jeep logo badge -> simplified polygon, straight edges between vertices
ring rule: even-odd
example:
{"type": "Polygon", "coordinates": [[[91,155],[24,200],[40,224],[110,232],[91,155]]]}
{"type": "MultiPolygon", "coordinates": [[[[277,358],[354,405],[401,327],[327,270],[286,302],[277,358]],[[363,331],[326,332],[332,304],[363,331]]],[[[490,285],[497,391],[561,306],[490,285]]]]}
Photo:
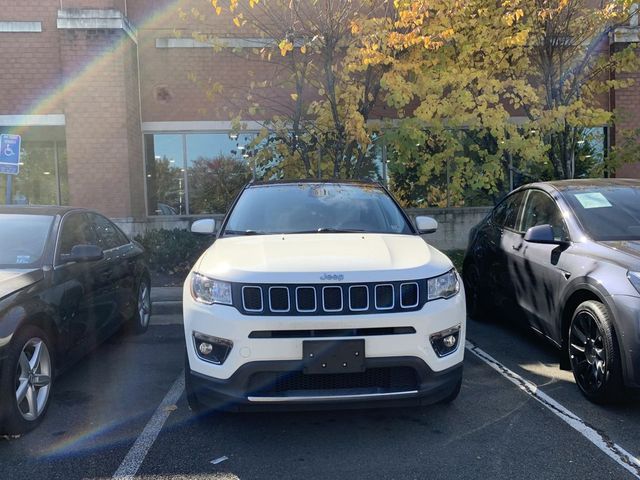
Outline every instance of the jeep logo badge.
{"type": "Polygon", "coordinates": [[[343,274],[330,274],[324,273],[320,278],[321,281],[341,281],[345,278],[343,274]]]}

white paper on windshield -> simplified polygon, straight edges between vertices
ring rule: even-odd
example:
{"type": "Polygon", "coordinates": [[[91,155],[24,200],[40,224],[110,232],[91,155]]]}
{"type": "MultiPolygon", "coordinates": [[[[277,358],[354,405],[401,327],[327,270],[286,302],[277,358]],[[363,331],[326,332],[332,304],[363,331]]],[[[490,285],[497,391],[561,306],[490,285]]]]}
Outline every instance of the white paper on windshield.
{"type": "Polygon", "coordinates": [[[586,193],[574,194],[577,200],[579,201],[583,208],[588,209],[599,208],[612,207],[612,204],[606,199],[602,193],[598,192],[593,192],[591,193],[586,193]]]}

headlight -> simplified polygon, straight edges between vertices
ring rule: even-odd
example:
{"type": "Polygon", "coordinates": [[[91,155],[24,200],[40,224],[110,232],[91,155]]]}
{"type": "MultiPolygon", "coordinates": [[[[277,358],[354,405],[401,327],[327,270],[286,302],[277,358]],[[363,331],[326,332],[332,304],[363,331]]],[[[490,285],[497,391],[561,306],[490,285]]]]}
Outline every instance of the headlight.
{"type": "Polygon", "coordinates": [[[638,292],[639,294],[640,292],[640,272],[628,272],[628,278],[629,280],[638,292]]]}
{"type": "Polygon", "coordinates": [[[457,294],[460,290],[460,285],[457,273],[454,268],[448,272],[442,275],[427,280],[428,292],[428,299],[429,301],[441,298],[447,299],[457,294]]]}
{"type": "Polygon", "coordinates": [[[232,294],[231,283],[212,279],[196,273],[195,272],[192,276],[191,292],[194,299],[199,302],[207,304],[220,303],[218,304],[232,305],[232,294]]]}

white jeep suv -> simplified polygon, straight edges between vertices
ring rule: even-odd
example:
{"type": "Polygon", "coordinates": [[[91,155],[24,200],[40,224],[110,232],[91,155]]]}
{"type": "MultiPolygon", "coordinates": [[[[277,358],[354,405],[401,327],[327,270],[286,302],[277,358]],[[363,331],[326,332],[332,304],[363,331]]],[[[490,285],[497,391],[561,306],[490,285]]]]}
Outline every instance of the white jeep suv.
{"type": "MultiPolygon", "coordinates": [[[[241,193],[222,224],[215,243],[198,260],[185,282],[183,299],[186,351],[186,387],[189,406],[196,412],[206,407],[222,409],[265,408],[299,408],[371,406],[409,402],[423,404],[453,400],[459,393],[462,378],[466,312],[462,283],[450,260],[418,235],[435,231],[437,223],[429,217],[416,218],[417,229],[382,185],[369,183],[302,181],[249,184],[241,193]]],[[[192,225],[193,232],[214,233],[214,220],[199,220],[192,225]]]]}

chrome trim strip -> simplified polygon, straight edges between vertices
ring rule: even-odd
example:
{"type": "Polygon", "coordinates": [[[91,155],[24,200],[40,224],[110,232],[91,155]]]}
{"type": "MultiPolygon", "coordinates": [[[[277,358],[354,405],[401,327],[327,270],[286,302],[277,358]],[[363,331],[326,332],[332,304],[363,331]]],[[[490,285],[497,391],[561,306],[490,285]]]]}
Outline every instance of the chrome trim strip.
{"type": "Polygon", "coordinates": [[[291,310],[291,304],[289,290],[287,287],[283,286],[270,286],[268,290],[268,292],[269,308],[271,312],[275,312],[279,313],[288,312],[291,310]],[[287,308],[285,309],[275,309],[272,307],[271,300],[271,291],[274,289],[282,289],[286,291],[287,303],[287,308]]]}
{"type": "Polygon", "coordinates": [[[247,397],[248,401],[258,403],[279,403],[302,402],[327,401],[356,400],[363,400],[388,397],[394,397],[410,395],[414,395],[418,393],[418,390],[412,390],[408,391],[383,393],[365,394],[341,395],[327,395],[305,396],[293,396],[271,397],[267,397],[251,396],[247,397]]]}
{"type": "Polygon", "coordinates": [[[324,311],[327,312],[339,312],[343,310],[344,306],[344,294],[343,289],[341,286],[333,285],[331,286],[326,286],[322,287],[322,306],[324,311]],[[336,288],[340,290],[340,308],[338,309],[330,309],[326,308],[325,303],[325,289],[330,289],[328,288],[336,289],[336,288]]]}
{"type": "Polygon", "coordinates": [[[417,282],[408,282],[400,284],[400,304],[401,308],[413,308],[419,305],[420,299],[420,290],[419,286],[417,282]],[[411,305],[405,305],[403,302],[402,288],[406,285],[415,285],[417,294],[416,296],[416,300],[415,304],[411,305]]]}
{"type": "Polygon", "coordinates": [[[388,283],[386,284],[379,284],[375,285],[374,293],[374,297],[375,305],[376,310],[382,310],[382,311],[394,309],[395,305],[395,289],[393,285],[388,283]],[[384,287],[382,286],[387,286],[391,287],[392,293],[392,301],[391,306],[387,307],[379,307],[377,301],[377,289],[380,287],[384,287]]]}
{"type": "Polygon", "coordinates": [[[252,286],[248,285],[250,286],[243,286],[242,289],[242,302],[243,308],[245,311],[252,312],[261,312],[264,310],[263,293],[262,288],[259,286],[252,286]],[[245,297],[244,290],[247,288],[258,289],[260,292],[260,300],[261,308],[259,309],[250,309],[246,307],[245,302],[245,297]]]}
{"type": "Polygon", "coordinates": [[[306,286],[298,286],[295,290],[296,310],[299,312],[315,312],[318,308],[317,295],[316,290],[314,287],[306,286]],[[314,301],[314,308],[312,309],[301,309],[298,303],[298,290],[300,290],[301,289],[309,289],[313,291],[314,301]]]}
{"type": "Polygon", "coordinates": [[[367,285],[353,285],[349,287],[348,295],[349,293],[349,309],[352,311],[367,311],[369,308],[369,290],[367,285]],[[366,298],[367,300],[366,307],[362,308],[353,308],[351,302],[351,289],[354,288],[361,288],[364,287],[366,291],[366,298]]]}

